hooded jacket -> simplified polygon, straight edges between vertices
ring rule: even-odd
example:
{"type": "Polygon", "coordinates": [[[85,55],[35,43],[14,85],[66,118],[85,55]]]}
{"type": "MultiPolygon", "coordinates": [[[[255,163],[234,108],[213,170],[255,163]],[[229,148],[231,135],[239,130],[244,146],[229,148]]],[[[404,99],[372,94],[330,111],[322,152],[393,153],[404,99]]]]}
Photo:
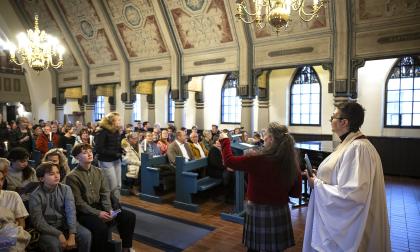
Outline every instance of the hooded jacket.
{"type": "Polygon", "coordinates": [[[109,120],[104,117],[99,123],[100,129],[97,131],[94,139],[95,143],[95,148],[97,156],[96,156],[99,161],[107,162],[111,162],[120,159],[122,155],[121,138],[118,128],[115,128],[109,120]]]}

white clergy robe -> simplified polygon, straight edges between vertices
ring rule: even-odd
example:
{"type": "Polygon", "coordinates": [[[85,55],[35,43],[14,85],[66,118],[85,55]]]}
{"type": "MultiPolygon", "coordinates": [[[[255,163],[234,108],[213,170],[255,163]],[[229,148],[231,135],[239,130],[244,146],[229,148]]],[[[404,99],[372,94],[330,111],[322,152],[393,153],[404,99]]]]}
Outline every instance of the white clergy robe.
{"type": "Polygon", "coordinates": [[[390,251],[390,240],[383,172],[380,158],[374,146],[366,139],[356,139],[363,135],[359,132],[350,133],[337,149],[320,164],[308,208],[304,238],[303,251],[329,251],[333,252],[344,251],[390,251]]]}

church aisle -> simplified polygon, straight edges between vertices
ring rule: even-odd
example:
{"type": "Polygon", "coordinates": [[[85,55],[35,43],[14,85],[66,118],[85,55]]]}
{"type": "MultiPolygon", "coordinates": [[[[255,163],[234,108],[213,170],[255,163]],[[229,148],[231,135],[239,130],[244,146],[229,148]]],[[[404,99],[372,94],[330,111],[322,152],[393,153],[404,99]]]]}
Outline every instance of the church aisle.
{"type": "MultiPolygon", "coordinates": [[[[386,183],[387,203],[390,224],[391,228],[392,251],[420,251],[420,231],[418,228],[420,225],[420,180],[418,179],[385,176],[386,183]]],[[[219,216],[220,212],[229,208],[229,207],[217,201],[210,200],[201,205],[201,209],[199,213],[192,213],[174,208],[171,204],[165,204],[159,205],[143,201],[133,196],[121,198],[123,202],[163,214],[215,227],[215,230],[196,243],[184,251],[246,251],[241,244],[242,234],[242,226],[221,220],[219,216]]],[[[291,210],[292,219],[294,230],[296,246],[288,251],[301,251],[302,247],[306,212],[306,207],[291,210]]],[[[155,252],[160,250],[138,242],[134,241],[134,247],[136,251],[155,252]]]]}

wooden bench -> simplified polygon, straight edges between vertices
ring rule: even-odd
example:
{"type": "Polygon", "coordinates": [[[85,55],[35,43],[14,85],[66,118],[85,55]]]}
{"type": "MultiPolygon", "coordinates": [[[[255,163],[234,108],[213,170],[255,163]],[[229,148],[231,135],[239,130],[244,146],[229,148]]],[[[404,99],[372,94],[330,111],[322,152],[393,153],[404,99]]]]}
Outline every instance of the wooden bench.
{"type": "MultiPolygon", "coordinates": [[[[143,200],[155,203],[162,203],[162,200],[160,196],[156,195],[156,188],[162,184],[163,177],[161,173],[161,169],[157,166],[161,165],[168,164],[168,160],[166,156],[162,156],[152,157],[148,154],[144,153],[141,153],[140,181],[141,189],[140,198],[143,200]]],[[[164,188],[165,189],[165,185],[166,183],[163,180],[164,188]]],[[[167,176],[171,174],[163,174],[167,176]]]]}
{"type": "Polygon", "coordinates": [[[198,174],[191,171],[207,167],[208,163],[208,159],[206,158],[186,162],[184,158],[177,156],[176,159],[176,198],[174,202],[174,206],[178,208],[190,211],[197,212],[199,206],[193,203],[192,200],[191,194],[196,193],[200,191],[204,191],[214,187],[222,183],[222,179],[207,177],[202,178],[198,180],[198,174]]]}

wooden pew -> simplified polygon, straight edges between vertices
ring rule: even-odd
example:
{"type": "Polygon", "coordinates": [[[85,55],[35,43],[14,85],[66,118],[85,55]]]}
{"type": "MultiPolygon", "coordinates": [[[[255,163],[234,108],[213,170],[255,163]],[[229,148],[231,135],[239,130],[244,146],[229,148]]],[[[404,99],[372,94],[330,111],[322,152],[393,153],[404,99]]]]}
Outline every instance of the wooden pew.
{"type": "Polygon", "coordinates": [[[141,153],[141,159],[140,176],[139,178],[141,186],[141,192],[139,197],[143,200],[155,203],[162,203],[161,197],[156,194],[155,188],[159,186],[161,181],[161,169],[157,166],[169,163],[166,156],[150,157],[150,155],[145,153],[141,153]]]}
{"type": "Polygon", "coordinates": [[[198,174],[191,171],[207,167],[208,163],[208,159],[206,158],[186,162],[183,157],[178,156],[176,159],[176,198],[174,202],[174,206],[178,208],[190,211],[197,212],[198,210],[198,205],[193,203],[192,204],[192,199],[191,194],[196,193],[200,191],[204,191],[214,187],[222,183],[222,179],[212,178],[208,176],[200,179],[197,178],[198,174]]]}

